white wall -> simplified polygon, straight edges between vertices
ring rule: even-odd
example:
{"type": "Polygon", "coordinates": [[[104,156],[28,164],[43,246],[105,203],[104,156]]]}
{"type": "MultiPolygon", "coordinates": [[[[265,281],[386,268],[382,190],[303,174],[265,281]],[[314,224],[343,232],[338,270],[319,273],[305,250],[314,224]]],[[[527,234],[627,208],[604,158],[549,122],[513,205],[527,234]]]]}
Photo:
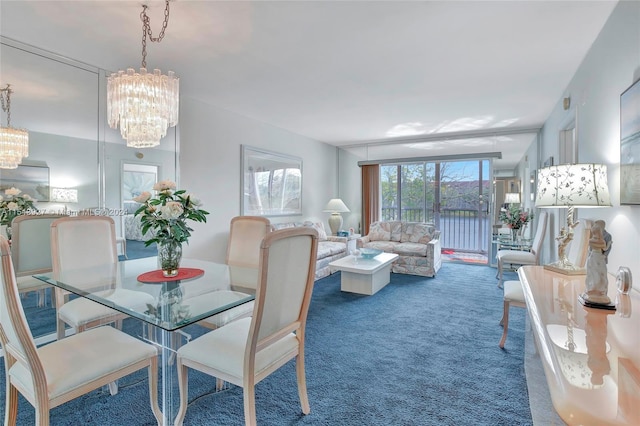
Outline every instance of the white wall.
{"type": "MultiPolygon", "coordinates": [[[[562,106],[562,98],[569,97],[577,112],[578,162],[590,162],[607,164],[608,170],[608,179],[613,207],[598,209],[578,209],[578,217],[600,219],[607,221],[607,230],[612,234],[613,244],[609,257],[608,270],[614,274],[620,266],[629,266],[635,279],[637,288],[640,277],[640,206],[620,206],[620,94],[640,77],[640,2],[625,2],[618,4],[544,126],[542,132],[541,161],[550,156],[558,157],[558,133],[573,111],[565,111],[562,106]]],[[[565,218],[566,211],[557,209],[549,209],[554,217],[547,238],[543,259],[545,263],[555,259],[557,249],[552,242],[565,218]]]]}
{"type": "Polygon", "coordinates": [[[328,213],[323,213],[322,209],[329,199],[337,196],[337,171],[336,148],[331,146],[196,100],[182,97],[179,128],[180,147],[180,188],[193,193],[203,201],[203,208],[210,212],[206,224],[193,223],[194,231],[188,245],[184,247],[184,256],[194,258],[222,262],[225,258],[230,219],[240,214],[241,144],[299,157],[303,159],[303,215],[297,216],[269,218],[273,222],[314,220],[322,221],[328,230],[328,213]]]}

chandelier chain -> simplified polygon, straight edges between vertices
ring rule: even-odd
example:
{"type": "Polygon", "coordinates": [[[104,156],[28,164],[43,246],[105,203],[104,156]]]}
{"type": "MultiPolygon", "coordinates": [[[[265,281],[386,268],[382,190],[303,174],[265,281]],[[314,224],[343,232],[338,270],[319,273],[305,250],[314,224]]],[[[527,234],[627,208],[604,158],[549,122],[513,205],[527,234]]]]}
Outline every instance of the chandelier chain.
{"type": "Polygon", "coordinates": [[[1,106],[3,111],[7,112],[7,127],[10,128],[11,115],[10,110],[10,102],[11,104],[10,96],[12,92],[10,88],[10,84],[7,84],[6,88],[0,89],[0,100],[1,106]],[[6,96],[6,101],[4,100],[6,96]]]}
{"type": "Polygon", "coordinates": [[[169,0],[166,0],[166,5],[164,13],[164,21],[160,32],[158,36],[154,38],[150,24],[150,18],[146,13],[147,5],[143,5],[143,9],[140,15],[140,17],[143,23],[142,50],[142,68],[146,68],[146,58],[147,54],[146,50],[147,40],[147,35],[151,42],[160,42],[164,37],[165,31],[167,27],[169,18],[169,0]]]}

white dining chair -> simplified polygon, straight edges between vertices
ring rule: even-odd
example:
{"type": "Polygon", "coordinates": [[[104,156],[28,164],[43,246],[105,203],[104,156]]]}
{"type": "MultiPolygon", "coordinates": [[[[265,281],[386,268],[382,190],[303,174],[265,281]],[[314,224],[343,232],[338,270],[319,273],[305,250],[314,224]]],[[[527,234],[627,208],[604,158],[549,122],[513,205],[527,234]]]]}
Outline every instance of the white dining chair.
{"type": "Polygon", "coordinates": [[[513,265],[539,265],[541,248],[546,234],[547,221],[548,217],[548,213],[543,211],[539,213],[536,232],[529,251],[504,249],[498,250],[497,256],[498,278],[499,279],[498,286],[502,288],[503,278],[504,266],[508,264],[513,265]]]}
{"type": "MultiPolygon", "coordinates": [[[[227,247],[226,262],[229,268],[231,290],[222,296],[231,301],[245,298],[247,293],[255,294],[257,284],[261,242],[271,230],[271,225],[268,218],[255,216],[238,216],[231,219],[229,239],[227,247]]],[[[233,308],[203,320],[199,324],[212,329],[218,328],[240,318],[248,317],[252,314],[254,306],[253,301],[233,308]]],[[[221,295],[217,294],[215,299],[220,299],[221,295]]]]}
{"type": "MultiPolygon", "coordinates": [[[[503,314],[499,324],[503,326],[503,333],[499,345],[500,348],[504,348],[508,332],[508,327],[510,307],[515,307],[526,308],[526,303],[522,286],[519,280],[504,281],[503,292],[503,314]]],[[[587,219],[581,219],[574,230],[574,236],[568,248],[568,259],[572,264],[578,268],[584,268],[586,261],[588,248],[589,232],[594,221],[587,219]]]]}
{"type": "MultiPolygon", "coordinates": [[[[97,290],[103,297],[127,304],[134,309],[155,303],[154,297],[146,293],[117,287],[117,253],[114,221],[109,217],[84,215],[57,219],[51,224],[51,244],[53,275],[54,279],[62,281],[72,279],[82,282],[82,287],[88,291],[97,290]],[[101,274],[81,272],[88,269],[99,270],[101,274]],[[78,276],[70,278],[74,274],[78,276]]],[[[65,337],[65,323],[79,332],[92,327],[125,319],[127,315],[88,299],[79,297],[69,301],[70,293],[56,286],[57,332],[58,340],[65,337]]]]}
{"type": "Polygon", "coordinates": [[[306,386],[304,355],[306,321],[314,282],[318,237],[317,231],[307,226],[270,232],[263,240],[260,251],[259,276],[253,316],[237,320],[195,339],[179,349],[177,353],[177,362],[180,397],[180,408],[175,421],[176,426],[182,425],[187,409],[188,379],[188,368],[195,369],[243,388],[245,425],[256,425],[255,385],[283,366],[292,359],[296,359],[298,391],[303,414],[308,414],[310,410],[306,386]]]}
{"type": "MultiPolygon", "coordinates": [[[[39,292],[38,306],[44,306],[45,289],[52,287],[44,281],[34,278],[33,275],[52,272],[50,233],[51,223],[65,215],[53,214],[39,214],[37,215],[21,215],[14,218],[11,224],[12,230],[11,251],[19,292],[24,293],[35,291],[39,292]]],[[[55,302],[55,291],[51,290],[52,306],[55,302]]]]}
{"type": "Polygon", "coordinates": [[[21,304],[8,244],[4,237],[0,237],[0,275],[2,280],[0,292],[0,340],[4,354],[6,391],[5,426],[17,424],[18,392],[35,407],[35,424],[39,426],[49,426],[49,411],[53,408],[141,369],[147,368],[148,372],[150,407],[159,426],[163,421],[157,399],[158,366],[157,362],[158,352],[155,347],[111,327],[99,327],[40,347],[36,347],[21,304]]]}

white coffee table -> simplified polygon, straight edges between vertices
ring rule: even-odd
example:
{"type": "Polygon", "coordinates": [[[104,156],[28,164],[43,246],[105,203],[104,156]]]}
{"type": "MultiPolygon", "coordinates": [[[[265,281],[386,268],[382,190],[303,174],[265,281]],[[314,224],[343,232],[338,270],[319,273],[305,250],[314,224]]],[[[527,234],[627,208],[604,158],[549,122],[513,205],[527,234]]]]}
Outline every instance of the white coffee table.
{"type": "Polygon", "coordinates": [[[390,282],[390,276],[391,264],[398,258],[398,254],[386,253],[382,253],[372,259],[364,259],[361,257],[356,258],[351,255],[342,258],[330,263],[329,266],[334,270],[341,271],[341,291],[350,292],[368,295],[372,295],[381,289],[390,282]]]}

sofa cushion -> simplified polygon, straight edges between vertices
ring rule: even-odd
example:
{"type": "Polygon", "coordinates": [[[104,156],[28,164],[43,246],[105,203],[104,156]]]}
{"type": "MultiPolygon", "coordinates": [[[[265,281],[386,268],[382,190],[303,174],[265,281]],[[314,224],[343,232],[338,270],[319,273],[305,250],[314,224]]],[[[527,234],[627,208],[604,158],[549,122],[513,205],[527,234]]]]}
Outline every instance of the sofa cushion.
{"type": "Polygon", "coordinates": [[[393,248],[393,252],[399,255],[404,256],[418,256],[425,257],[427,254],[427,244],[408,242],[401,242],[395,244],[393,248]]]}
{"type": "Polygon", "coordinates": [[[391,221],[389,222],[388,222],[390,230],[390,240],[398,242],[401,241],[402,229],[402,222],[398,221],[391,221]]]}
{"type": "Polygon", "coordinates": [[[304,226],[306,226],[314,228],[318,233],[318,237],[319,241],[326,241],[327,239],[327,234],[324,227],[322,222],[313,222],[308,221],[304,222],[304,226]]]}
{"type": "Polygon", "coordinates": [[[346,244],[339,242],[323,241],[318,243],[317,259],[321,259],[338,254],[346,252],[346,244]]]}
{"type": "Polygon", "coordinates": [[[371,241],[390,241],[391,237],[390,228],[390,222],[373,222],[370,227],[369,237],[371,241]]]}
{"type": "Polygon", "coordinates": [[[394,248],[396,244],[398,244],[399,243],[388,241],[371,241],[363,245],[365,248],[369,248],[381,250],[385,252],[392,253],[394,252],[394,248]]]}
{"type": "Polygon", "coordinates": [[[402,231],[401,242],[408,242],[426,244],[432,240],[434,233],[435,229],[432,225],[424,223],[416,222],[406,222],[402,224],[402,231]]]}
{"type": "Polygon", "coordinates": [[[284,223],[275,223],[271,224],[272,230],[279,230],[284,229],[293,228],[297,226],[301,226],[302,225],[294,222],[286,222],[284,223]]]}

